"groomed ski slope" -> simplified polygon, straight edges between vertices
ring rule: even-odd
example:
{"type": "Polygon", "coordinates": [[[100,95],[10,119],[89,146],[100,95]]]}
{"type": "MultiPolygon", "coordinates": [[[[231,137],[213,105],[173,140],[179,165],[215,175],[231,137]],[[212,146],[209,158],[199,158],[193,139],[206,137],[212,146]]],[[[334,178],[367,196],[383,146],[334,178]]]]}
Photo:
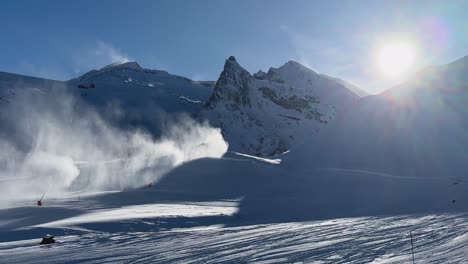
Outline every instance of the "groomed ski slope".
{"type": "Polygon", "coordinates": [[[410,263],[411,259],[409,231],[413,231],[415,246],[415,260],[419,263],[466,263],[466,248],[468,241],[468,214],[443,214],[441,215],[409,215],[389,217],[368,217],[346,218],[330,220],[226,227],[219,225],[161,230],[157,230],[158,226],[165,224],[156,219],[144,219],[132,221],[116,221],[111,224],[125,227],[118,231],[99,230],[83,230],[76,234],[57,237],[59,242],[51,246],[38,246],[38,239],[26,240],[9,243],[0,243],[1,262],[7,263],[410,263]],[[156,230],[138,231],[141,225],[154,228],[156,230]]]}
{"type": "Polygon", "coordinates": [[[276,165],[242,156],[219,159],[203,159],[190,162],[175,169],[153,187],[129,191],[45,200],[44,207],[22,206],[0,210],[0,263],[411,263],[410,230],[413,234],[416,263],[466,263],[468,259],[466,255],[468,243],[468,213],[464,213],[467,202],[467,187],[462,180],[454,186],[452,180],[407,178],[335,169],[323,169],[307,173],[298,171],[290,175],[276,165]],[[39,247],[40,238],[47,233],[56,235],[57,244],[39,247]],[[304,177],[310,173],[315,177],[304,177]]]}

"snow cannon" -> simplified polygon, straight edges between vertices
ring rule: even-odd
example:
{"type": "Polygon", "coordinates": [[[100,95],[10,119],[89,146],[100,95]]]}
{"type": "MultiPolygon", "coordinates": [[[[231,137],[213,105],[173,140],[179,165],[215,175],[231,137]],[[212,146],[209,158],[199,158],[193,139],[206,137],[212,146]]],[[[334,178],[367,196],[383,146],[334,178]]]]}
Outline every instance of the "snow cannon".
{"type": "Polygon", "coordinates": [[[40,241],[40,245],[51,244],[56,242],[54,238],[55,237],[49,234],[48,234],[43,237],[41,243],[40,241]]]}

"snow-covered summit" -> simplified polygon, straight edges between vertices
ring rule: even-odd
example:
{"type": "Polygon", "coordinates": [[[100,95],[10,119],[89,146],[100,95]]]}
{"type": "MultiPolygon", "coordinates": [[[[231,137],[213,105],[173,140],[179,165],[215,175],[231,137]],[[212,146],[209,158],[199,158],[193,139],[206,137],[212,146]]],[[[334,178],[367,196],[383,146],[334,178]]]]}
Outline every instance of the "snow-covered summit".
{"type": "Polygon", "coordinates": [[[265,71],[259,70],[258,72],[253,75],[256,79],[260,79],[261,80],[266,79],[267,73],[263,72],[265,71]]]}
{"type": "Polygon", "coordinates": [[[103,67],[101,70],[110,69],[129,69],[138,70],[142,70],[142,67],[136,62],[126,62],[120,63],[122,62],[116,62],[103,67]]]}
{"type": "Polygon", "coordinates": [[[156,74],[163,75],[171,75],[167,71],[161,70],[146,69],[142,67],[136,62],[126,62],[122,63],[118,62],[117,63],[113,63],[103,67],[97,70],[92,70],[88,72],[77,78],[70,80],[70,82],[82,81],[102,75],[128,75],[129,72],[136,72],[156,74]]]}
{"type": "Polygon", "coordinates": [[[260,71],[253,75],[239,65],[235,58],[231,55],[226,61],[222,72],[211,95],[202,112],[202,117],[208,119],[212,124],[221,128],[232,149],[260,156],[269,156],[286,151],[303,138],[319,131],[321,127],[331,121],[335,116],[338,109],[349,105],[360,97],[341,83],[329,78],[324,77],[310,69],[294,61],[290,61],[279,68],[270,68],[267,73],[260,71]]]}
{"type": "Polygon", "coordinates": [[[307,67],[298,62],[293,60],[290,60],[280,67],[277,69],[284,73],[291,72],[289,73],[298,72],[306,72],[311,74],[312,75],[317,75],[318,73],[307,67]]]}

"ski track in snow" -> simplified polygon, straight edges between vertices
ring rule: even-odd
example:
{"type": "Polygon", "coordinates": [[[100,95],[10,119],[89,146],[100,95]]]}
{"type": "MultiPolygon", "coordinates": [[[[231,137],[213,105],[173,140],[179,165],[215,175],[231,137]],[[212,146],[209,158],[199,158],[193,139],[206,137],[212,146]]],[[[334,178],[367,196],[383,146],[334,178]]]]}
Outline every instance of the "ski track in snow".
{"type": "Polygon", "coordinates": [[[319,168],[316,170],[328,171],[347,172],[354,173],[357,175],[367,174],[368,175],[383,177],[390,178],[403,179],[420,180],[425,181],[429,180],[442,181],[452,180],[457,182],[459,183],[463,183],[467,182],[463,180],[458,177],[449,177],[445,178],[437,177],[424,177],[406,176],[396,175],[385,173],[372,171],[362,170],[349,169],[335,168],[319,168]]]}
{"type": "Polygon", "coordinates": [[[192,103],[200,104],[204,103],[202,101],[189,99],[188,97],[184,96],[180,96],[178,97],[192,103]]]}
{"type": "Polygon", "coordinates": [[[275,159],[263,158],[246,154],[237,152],[231,152],[239,156],[245,157],[256,160],[264,162],[271,164],[277,165],[281,163],[281,159],[275,159]]]}
{"type": "Polygon", "coordinates": [[[410,263],[411,257],[409,231],[413,232],[416,263],[466,263],[468,259],[466,255],[468,242],[468,214],[440,214],[438,215],[410,215],[386,217],[360,217],[318,221],[236,226],[212,225],[143,232],[132,231],[142,224],[159,225],[154,219],[143,219],[124,222],[128,229],[115,232],[103,230],[88,230],[83,228],[83,234],[59,236],[56,244],[45,246],[37,245],[39,239],[0,243],[0,263],[161,263],[410,263]]]}

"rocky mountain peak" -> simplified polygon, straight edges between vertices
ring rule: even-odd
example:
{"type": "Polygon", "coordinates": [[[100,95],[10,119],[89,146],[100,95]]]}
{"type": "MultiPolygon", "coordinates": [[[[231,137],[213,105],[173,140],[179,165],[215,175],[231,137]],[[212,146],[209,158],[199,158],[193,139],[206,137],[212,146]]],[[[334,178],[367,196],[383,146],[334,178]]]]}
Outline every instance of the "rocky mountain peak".
{"type": "Polygon", "coordinates": [[[234,56],[230,56],[225,62],[224,69],[216,83],[214,90],[207,103],[208,108],[214,107],[219,102],[223,102],[228,109],[232,110],[236,110],[240,107],[250,105],[248,94],[253,77],[250,73],[239,65],[234,56]]]}
{"type": "Polygon", "coordinates": [[[339,111],[359,97],[352,92],[340,81],[330,78],[326,78],[303,65],[294,61],[289,61],[278,68],[270,68],[267,73],[259,71],[252,76],[249,72],[240,66],[235,58],[231,55],[225,62],[224,69],[219,78],[211,96],[205,106],[201,116],[209,121],[213,125],[222,129],[224,137],[229,143],[232,150],[239,151],[259,156],[271,156],[286,151],[302,140],[316,133],[334,119],[338,110],[339,111]]]}
{"type": "Polygon", "coordinates": [[[267,73],[266,73],[261,70],[258,71],[258,72],[253,75],[256,79],[258,79],[262,80],[266,79],[267,73]]]}
{"type": "Polygon", "coordinates": [[[277,69],[279,72],[287,74],[292,74],[290,73],[299,74],[307,74],[313,76],[318,75],[318,73],[298,62],[291,60],[289,60],[289,61],[277,69]]]}
{"type": "Polygon", "coordinates": [[[234,56],[230,56],[225,62],[223,73],[226,72],[230,73],[239,72],[246,72],[248,73],[245,69],[240,66],[234,56]]]}

